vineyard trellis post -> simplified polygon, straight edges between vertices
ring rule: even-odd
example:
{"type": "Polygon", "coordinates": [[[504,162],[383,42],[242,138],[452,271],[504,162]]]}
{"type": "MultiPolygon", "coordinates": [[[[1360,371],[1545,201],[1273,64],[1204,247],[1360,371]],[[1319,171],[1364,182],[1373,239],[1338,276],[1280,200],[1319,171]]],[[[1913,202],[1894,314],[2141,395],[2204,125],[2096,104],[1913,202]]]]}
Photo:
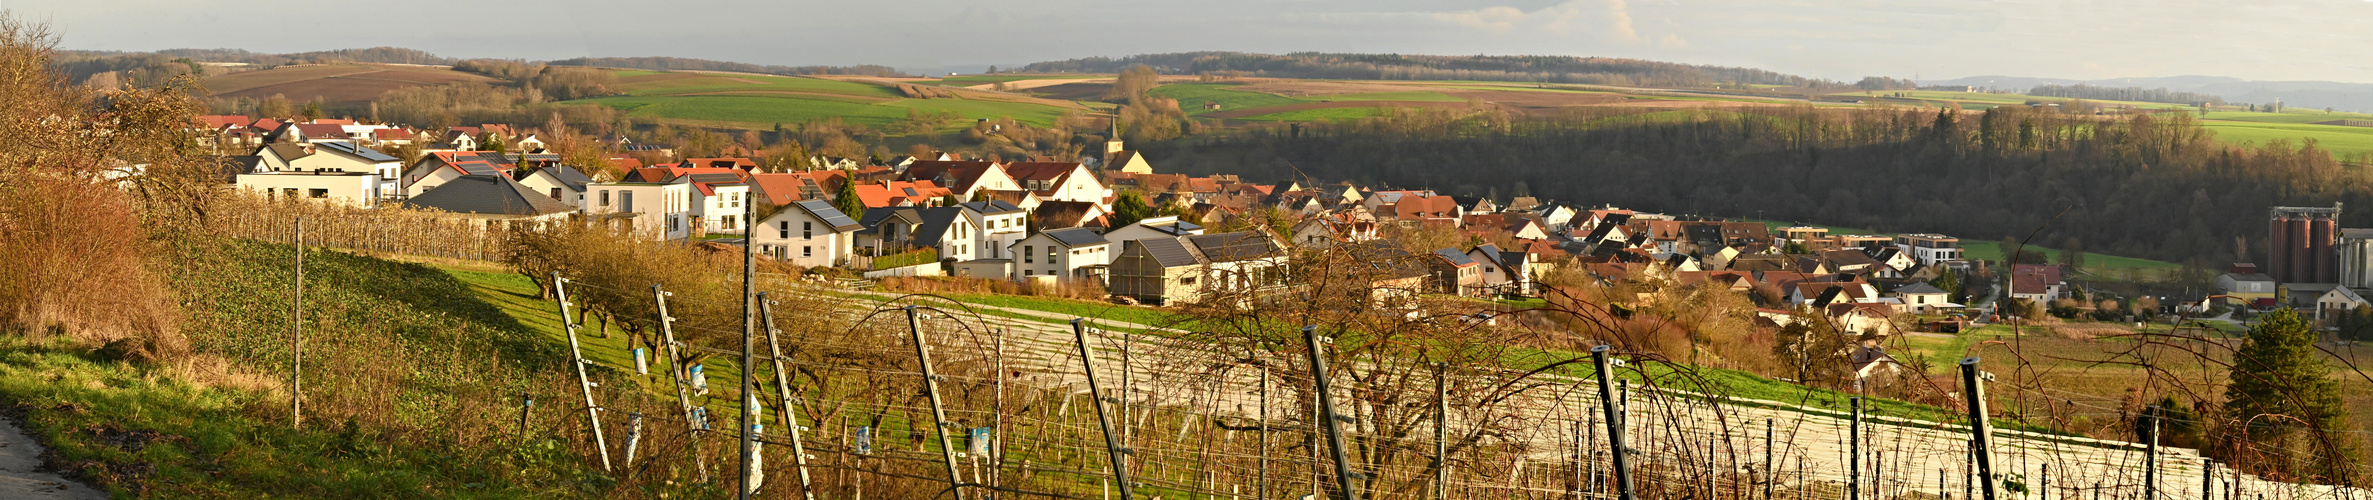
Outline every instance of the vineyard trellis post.
{"type": "Polygon", "coordinates": [[[2201,494],[2202,500],[2214,500],[2213,492],[2215,483],[2214,464],[2214,460],[2206,457],[2202,457],[2202,474],[2203,478],[2201,494]]]}
{"type": "Polygon", "coordinates": [[[292,337],[291,401],[292,415],[292,429],[300,429],[302,422],[302,373],[303,343],[302,314],[303,298],[305,241],[304,236],[304,219],[298,216],[294,221],[295,229],[292,241],[294,252],[294,276],[291,315],[292,337]]]}
{"type": "MultiPolygon", "coordinates": [[[[583,357],[578,332],[579,325],[570,314],[570,302],[566,287],[568,280],[555,271],[551,275],[556,300],[560,313],[560,320],[568,338],[571,354],[570,362],[578,379],[586,408],[589,425],[605,472],[613,470],[603,430],[598,413],[599,408],[594,399],[593,388],[585,366],[590,362],[583,357]]],[[[522,423],[524,428],[526,415],[523,408],[522,423]]],[[[532,406],[532,399],[527,405],[532,406]]]]}
{"type": "Polygon", "coordinates": [[[995,345],[994,382],[995,399],[991,427],[991,449],[993,454],[988,482],[994,487],[1002,488],[1004,484],[1002,480],[1004,464],[1006,458],[1005,437],[1008,430],[1005,422],[1006,402],[1006,382],[1009,377],[1006,367],[1005,360],[1008,329],[1001,327],[993,331],[995,345]]]}
{"type": "Polygon", "coordinates": [[[2159,406],[2154,405],[2146,407],[2143,416],[2147,424],[2146,428],[2149,435],[2145,443],[2143,500],[2158,500],[2158,494],[2159,472],[2158,468],[2159,442],[2159,431],[2160,423],[2158,419],[2159,406]]]}
{"type": "Polygon", "coordinates": [[[1775,459],[1774,445],[1776,432],[1776,419],[1766,418],[1766,433],[1764,441],[1764,464],[1763,468],[1765,484],[1764,491],[1764,497],[1768,500],[1776,498],[1775,493],[1777,478],[1777,471],[1775,459]]]}
{"type": "MultiPolygon", "coordinates": [[[[1122,500],[1134,500],[1133,489],[1128,475],[1124,456],[1127,452],[1121,445],[1106,412],[1104,396],[1097,378],[1094,357],[1087,337],[1083,318],[1076,318],[1071,322],[1079,348],[1084,371],[1089,387],[1091,403],[1095,410],[1100,428],[1105,438],[1113,481],[1118,484],[1122,500]]],[[[1264,414],[1266,400],[1264,384],[1264,414]]],[[[1264,418],[1264,442],[1266,437],[1264,418]]],[[[1264,488],[1266,487],[1264,466],[1264,488]]]]}
{"type": "Polygon", "coordinates": [[[741,221],[743,227],[742,252],[744,259],[741,301],[741,356],[739,366],[739,392],[750,395],[743,397],[738,424],[739,436],[738,499],[749,500],[758,485],[754,483],[754,469],[758,466],[756,433],[761,425],[756,420],[757,403],[760,399],[751,391],[756,387],[753,382],[754,358],[754,339],[756,335],[757,315],[755,284],[755,249],[748,224],[756,212],[755,204],[749,201],[746,190],[740,200],[745,213],[741,221]]]}
{"type": "Polygon", "coordinates": [[[1325,358],[1322,352],[1322,341],[1316,333],[1316,326],[1304,326],[1301,330],[1306,341],[1316,400],[1320,411],[1319,417],[1328,441],[1330,456],[1333,462],[1341,500],[1351,500],[1359,497],[1355,476],[1351,470],[1347,454],[1347,447],[1340,424],[1344,418],[1338,415],[1333,404],[1325,358]]]}
{"type": "Polygon", "coordinates": [[[668,314],[667,299],[671,294],[663,289],[661,285],[652,285],[659,324],[667,350],[670,372],[675,381],[676,391],[688,431],[687,436],[701,481],[706,484],[710,479],[704,455],[699,446],[699,434],[703,431],[700,420],[691,403],[688,391],[688,367],[684,367],[680,346],[673,334],[672,326],[674,318],[668,314]]]}
{"type": "Polygon", "coordinates": [[[1449,467],[1447,459],[1447,421],[1449,408],[1446,389],[1447,371],[1447,363],[1436,362],[1435,392],[1436,404],[1434,438],[1434,455],[1436,471],[1433,500],[1447,500],[1447,483],[1449,479],[1449,467]]]}
{"type": "Polygon", "coordinates": [[[633,412],[628,415],[626,440],[623,460],[626,467],[632,467],[636,457],[639,446],[639,441],[642,436],[643,416],[641,412],[633,412]]]}
{"type": "Polygon", "coordinates": [[[1861,496],[1861,478],[1863,474],[1861,467],[1861,445],[1862,399],[1858,397],[1849,397],[1850,407],[1850,417],[1848,431],[1848,462],[1846,482],[1847,500],[1859,500],[1861,496]]]}
{"type": "Polygon", "coordinates": [[[1607,428],[1613,468],[1617,479],[1617,497],[1623,500],[1634,500],[1633,484],[1625,443],[1623,410],[1614,393],[1611,377],[1615,360],[1610,359],[1609,352],[1613,346],[1609,344],[1602,344],[1591,349],[1595,366],[1602,408],[1606,415],[1607,428]]]}
{"type": "Polygon", "coordinates": [[[1962,359],[1960,363],[1967,401],[1972,437],[1970,441],[1974,465],[1977,470],[1975,481],[1983,483],[1978,489],[1983,495],[1983,500],[1996,500],[1996,491],[1992,475],[1991,428],[1986,407],[1986,395],[1983,382],[1993,377],[1978,370],[1980,358],[1973,356],[1962,359]]]}
{"type": "Polygon", "coordinates": [[[964,484],[948,431],[948,423],[937,381],[938,377],[932,365],[927,344],[927,337],[920,325],[920,313],[917,306],[905,306],[911,335],[922,371],[924,392],[932,408],[933,418],[950,482],[950,489],[957,500],[965,499],[962,488],[964,484]]]}
{"type": "Polygon", "coordinates": [[[520,415],[518,440],[524,442],[526,438],[529,425],[530,413],[533,407],[534,401],[531,394],[524,391],[520,393],[522,404],[520,415]]]}
{"type": "Polygon", "coordinates": [[[1258,429],[1259,449],[1257,453],[1257,475],[1256,498],[1269,499],[1269,452],[1270,448],[1269,421],[1269,399],[1270,371],[1265,362],[1260,368],[1260,385],[1258,389],[1258,429]]]}
{"type": "Polygon", "coordinates": [[[779,332],[775,325],[772,310],[773,302],[767,293],[759,293],[758,297],[759,311],[763,321],[777,388],[781,399],[779,417],[790,441],[792,456],[803,497],[809,500],[814,500],[815,496],[803,441],[803,431],[798,422],[789,381],[788,368],[785,364],[785,354],[780,345],[779,332]]]}

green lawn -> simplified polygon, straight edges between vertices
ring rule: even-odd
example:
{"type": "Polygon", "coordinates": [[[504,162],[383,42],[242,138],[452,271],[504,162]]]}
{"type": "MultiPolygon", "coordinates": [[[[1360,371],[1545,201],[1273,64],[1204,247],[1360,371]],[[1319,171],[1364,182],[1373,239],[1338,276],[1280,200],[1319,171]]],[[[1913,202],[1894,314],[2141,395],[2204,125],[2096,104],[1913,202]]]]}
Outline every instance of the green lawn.
{"type": "Polygon", "coordinates": [[[1232,89],[1242,84],[1210,84],[1196,83],[1166,85],[1155,88],[1150,92],[1155,96],[1179,100],[1181,109],[1191,116],[1211,112],[1204,109],[1203,102],[1217,102],[1226,110],[1247,109],[1304,103],[1310,101],[1266,93],[1241,91],[1232,89]]]}
{"type": "Polygon", "coordinates": [[[2279,139],[2289,139],[2296,148],[2304,139],[2315,139],[2319,148],[2343,155],[2373,153],[2373,127],[2360,127],[2298,123],[2276,123],[2206,120],[2201,123],[2206,128],[2216,133],[2218,139],[2229,144],[2242,145],[2260,145],[2279,139]]]}

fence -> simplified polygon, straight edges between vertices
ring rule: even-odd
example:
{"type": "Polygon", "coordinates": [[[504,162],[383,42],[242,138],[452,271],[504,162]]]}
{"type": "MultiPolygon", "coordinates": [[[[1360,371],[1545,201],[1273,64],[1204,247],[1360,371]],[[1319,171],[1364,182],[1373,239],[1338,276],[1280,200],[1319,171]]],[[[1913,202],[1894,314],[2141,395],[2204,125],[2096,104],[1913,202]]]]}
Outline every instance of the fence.
{"type": "MultiPolygon", "coordinates": [[[[757,402],[765,409],[762,496],[840,498],[1339,498],[1396,499],[1619,498],[1613,433],[1621,431],[1637,498],[1971,498],[1982,493],[1965,418],[1952,411],[1860,417],[1788,402],[1730,398],[1666,388],[1657,372],[1640,366],[1614,369],[1614,404],[1604,404],[1598,383],[1552,370],[1350,362],[1315,371],[1337,382],[1322,395],[1306,348],[1287,344],[1267,352],[1221,352],[1172,330],[1117,321],[1090,321],[1078,327],[1042,313],[974,306],[922,295],[878,302],[782,282],[764,284],[789,315],[766,319],[781,328],[779,358],[760,347],[757,402]],[[779,424],[788,415],[803,428],[807,475],[783,450],[795,441],[779,424]],[[779,359],[785,367],[779,387],[769,366],[779,359]],[[1329,425],[1339,428],[1341,446],[1329,438],[1329,425]]],[[[2058,435],[1997,431],[1991,451],[1997,498],[2145,498],[2151,484],[2159,498],[2308,498],[2354,491],[2272,482],[2205,465],[2193,452],[2058,435]]],[[[625,435],[622,413],[640,414],[641,431],[676,448],[657,456],[624,459],[630,474],[697,467],[713,481],[732,482],[736,383],[693,383],[690,365],[716,374],[732,367],[700,358],[739,351],[675,342],[670,334],[633,341],[655,353],[680,348],[643,375],[627,367],[600,366],[590,378],[609,389],[619,379],[647,380],[659,395],[608,392],[602,421],[611,435],[625,435]]]]}

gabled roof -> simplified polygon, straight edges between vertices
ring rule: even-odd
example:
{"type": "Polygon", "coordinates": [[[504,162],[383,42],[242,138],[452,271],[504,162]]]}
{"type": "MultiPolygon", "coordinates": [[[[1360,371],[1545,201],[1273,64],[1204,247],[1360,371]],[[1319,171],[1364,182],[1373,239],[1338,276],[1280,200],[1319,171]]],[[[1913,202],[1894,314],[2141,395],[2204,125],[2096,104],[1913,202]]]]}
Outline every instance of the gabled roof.
{"type": "Polygon", "coordinates": [[[1074,162],[1017,162],[1004,165],[1006,173],[1017,181],[1031,180],[1058,181],[1081,168],[1081,164],[1074,162]]]}
{"type": "Polygon", "coordinates": [[[1178,239],[1166,238],[1151,238],[1153,239],[1131,240],[1128,244],[1135,244],[1141,246],[1148,257],[1152,258],[1157,265],[1166,268],[1197,265],[1203,263],[1199,256],[1178,239]]]}
{"type": "Polygon", "coordinates": [[[522,180],[539,174],[551,176],[557,182],[570,190],[579,191],[584,191],[587,183],[591,182],[590,178],[573,167],[558,165],[521,172],[513,172],[516,180],[522,180]]]}
{"type": "Polygon", "coordinates": [[[745,170],[755,169],[757,165],[754,160],[747,158],[693,158],[685,161],[681,166],[695,168],[731,168],[745,170]]]}
{"type": "Polygon", "coordinates": [[[1003,200],[992,200],[988,201],[963,203],[960,206],[988,215],[999,215],[1025,212],[1020,207],[1003,200]]]}
{"type": "Polygon", "coordinates": [[[296,124],[295,129],[308,139],[342,139],[348,137],[342,126],[336,124],[318,123],[296,124]]]}
{"type": "Polygon", "coordinates": [[[1257,232],[1241,232],[1223,233],[1182,237],[1211,262],[1225,262],[1249,260],[1272,256],[1278,249],[1267,236],[1257,232]]]}
{"type": "Polygon", "coordinates": [[[320,149],[357,157],[373,163],[398,162],[400,159],[371,149],[347,142],[324,142],[322,143],[315,143],[320,149]]]}
{"type": "Polygon", "coordinates": [[[275,143],[266,146],[258,151],[259,156],[268,151],[285,162],[303,158],[314,154],[313,149],[301,144],[285,143],[275,143]]]}
{"type": "Polygon", "coordinates": [[[1454,267],[1467,267],[1479,265],[1476,261],[1454,248],[1442,248],[1434,251],[1434,254],[1448,261],[1448,263],[1454,267]]]}
{"type": "Polygon", "coordinates": [[[1897,288],[1894,292],[1898,294],[1946,294],[1948,292],[1925,283],[1915,283],[1911,285],[1897,288]]]}
{"type": "Polygon", "coordinates": [[[908,205],[920,205],[935,199],[954,195],[951,191],[928,180],[916,181],[890,181],[858,184],[854,190],[866,207],[875,208],[908,205]]]}
{"type": "Polygon", "coordinates": [[[798,209],[806,212],[836,231],[853,231],[867,227],[852,219],[826,201],[820,200],[806,200],[790,204],[798,209]]]}
{"type": "Polygon", "coordinates": [[[1064,245],[1068,248],[1076,248],[1109,243],[1092,228],[1078,227],[1052,230],[1039,233],[1064,245]]]}
{"type": "Polygon", "coordinates": [[[1482,254],[1483,258],[1491,263],[1498,264],[1504,267],[1514,267],[1507,265],[1508,259],[1511,254],[1503,254],[1500,248],[1493,244],[1486,243],[1478,246],[1470,253],[1478,253],[1482,254]]]}
{"type": "Polygon", "coordinates": [[[998,167],[994,162],[978,161],[943,161],[927,160],[914,162],[906,166],[902,178],[908,180],[929,180],[942,183],[954,191],[967,192],[990,170],[998,167]]]}
{"type": "Polygon", "coordinates": [[[541,194],[535,193],[510,178],[500,175],[465,175],[405,201],[405,206],[434,209],[457,213],[531,216],[573,211],[566,204],[541,194]]]}

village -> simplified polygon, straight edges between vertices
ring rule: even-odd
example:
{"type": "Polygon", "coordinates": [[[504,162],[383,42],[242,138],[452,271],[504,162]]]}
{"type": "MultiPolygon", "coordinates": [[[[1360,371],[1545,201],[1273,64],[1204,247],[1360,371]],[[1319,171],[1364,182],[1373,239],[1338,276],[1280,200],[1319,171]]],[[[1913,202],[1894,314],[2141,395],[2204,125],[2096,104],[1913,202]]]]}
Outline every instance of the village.
{"type": "Polygon", "coordinates": [[[1905,331],[1951,332],[2004,319],[1994,308],[2001,297],[2019,301],[2009,316],[2058,316],[2141,322],[2172,320],[2177,314],[2228,320],[2289,306],[2335,322],[2367,306],[2373,230],[2337,229],[2338,208],[2274,208],[2274,277],[2254,263],[2236,263],[2216,278],[2216,287],[2187,297],[2133,297],[2118,311],[2093,311],[2084,291],[2062,264],[1990,262],[1966,258],[1960,238],[1938,234],[1831,234],[1828,228],[1569,204],[1523,196],[1496,199],[1308,180],[1254,184],[1232,175],[1159,174],[1151,160],[1112,136],[1101,150],[1075,158],[979,159],[946,152],[865,159],[813,155],[772,171],[751,157],[675,158],[672,148],[603,137],[606,166],[565,165],[533,131],[495,124],[426,130],[348,120],[202,115],[192,128],[219,150],[253,153],[221,157],[223,183],[263,197],[358,207],[400,207],[438,212],[488,228],[576,221],[613,228],[656,242],[747,243],[768,260],[804,269],[815,279],[943,276],[1086,289],[1120,304],[1171,305],[1292,284],[1281,282],[1294,250],[1346,246],[1365,256],[1416,258],[1427,264],[1394,266],[1375,285],[1417,295],[1518,300],[1543,296],[1543,278],[1564,268],[1605,285],[1624,283],[1716,288],[1747,295],[1774,326],[1814,312],[1840,330],[1874,340],[1905,331]],[[409,163],[374,147],[411,147],[420,157],[409,163]],[[1386,238],[1409,232],[1429,232],[1450,238],[1386,238]]]}

